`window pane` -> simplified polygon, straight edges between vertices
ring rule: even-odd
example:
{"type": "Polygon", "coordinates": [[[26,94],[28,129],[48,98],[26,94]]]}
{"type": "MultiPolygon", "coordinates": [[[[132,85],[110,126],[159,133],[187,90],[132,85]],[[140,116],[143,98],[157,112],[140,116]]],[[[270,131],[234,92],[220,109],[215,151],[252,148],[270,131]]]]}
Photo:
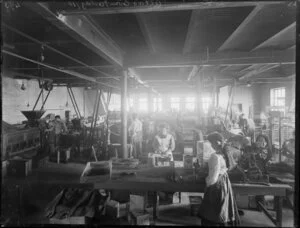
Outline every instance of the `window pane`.
{"type": "Polygon", "coordinates": [[[283,87],[279,88],[275,88],[270,90],[270,100],[271,108],[272,110],[285,111],[285,88],[283,87]]]}
{"type": "Polygon", "coordinates": [[[139,111],[144,112],[148,111],[148,106],[147,99],[145,98],[139,98],[139,105],[138,103],[139,107],[138,106],[139,110],[139,111]]]}
{"type": "Polygon", "coordinates": [[[189,111],[195,111],[195,97],[188,97],[184,100],[186,100],[185,109],[189,111]]]}

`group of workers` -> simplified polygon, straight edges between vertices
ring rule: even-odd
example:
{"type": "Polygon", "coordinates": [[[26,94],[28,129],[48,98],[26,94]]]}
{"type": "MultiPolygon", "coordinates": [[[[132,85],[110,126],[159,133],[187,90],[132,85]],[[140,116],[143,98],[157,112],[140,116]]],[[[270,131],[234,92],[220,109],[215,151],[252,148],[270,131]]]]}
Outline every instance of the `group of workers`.
{"type": "Polygon", "coordinates": [[[46,147],[47,148],[44,148],[48,153],[50,149],[50,155],[54,155],[56,151],[56,147],[60,145],[60,142],[61,134],[69,132],[65,123],[62,119],[61,119],[59,115],[49,114],[40,120],[39,127],[41,131],[42,145],[46,147]]]}
{"type": "MultiPolygon", "coordinates": [[[[165,123],[161,123],[158,127],[158,132],[153,139],[149,141],[152,145],[153,152],[156,154],[159,154],[164,157],[169,157],[172,162],[173,160],[173,155],[172,153],[175,149],[175,140],[173,136],[173,135],[168,132],[169,128],[167,124],[165,123]]],[[[128,129],[130,142],[132,144],[133,148],[133,154],[132,152],[133,157],[138,158],[142,155],[143,130],[143,125],[135,112],[132,116],[132,121],[128,129]]]]}

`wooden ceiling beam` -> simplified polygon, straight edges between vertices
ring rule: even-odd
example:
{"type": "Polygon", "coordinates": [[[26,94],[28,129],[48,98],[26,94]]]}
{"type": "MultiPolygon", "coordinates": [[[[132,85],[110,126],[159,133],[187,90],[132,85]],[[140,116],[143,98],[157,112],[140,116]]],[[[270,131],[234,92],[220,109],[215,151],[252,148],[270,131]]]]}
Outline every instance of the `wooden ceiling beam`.
{"type": "Polygon", "coordinates": [[[197,23],[199,23],[198,16],[200,15],[198,11],[194,10],[192,10],[192,11],[189,23],[186,37],[183,50],[183,54],[185,54],[189,53],[192,47],[192,39],[193,33],[194,33],[197,26],[197,23]]]}
{"type": "Polygon", "coordinates": [[[239,78],[240,81],[248,79],[254,76],[262,73],[277,67],[281,65],[279,64],[276,64],[272,65],[267,65],[263,66],[258,69],[253,69],[255,70],[251,71],[240,77],[239,78]]]}
{"type": "Polygon", "coordinates": [[[155,43],[153,39],[152,35],[150,31],[146,20],[143,15],[143,14],[138,13],[137,15],[136,13],[136,17],[142,33],[148,46],[150,50],[150,52],[154,53],[158,51],[157,50],[155,47],[155,43]]]}
{"type": "Polygon", "coordinates": [[[188,76],[187,81],[189,81],[198,74],[202,67],[198,66],[193,66],[192,70],[191,71],[188,76]]]}
{"type": "Polygon", "coordinates": [[[96,78],[91,77],[74,71],[67,70],[63,70],[58,68],[41,62],[27,58],[25,57],[9,51],[2,49],[2,53],[27,61],[34,63],[47,68],[60,72],[82,79],[95,83],[99,84],[113,88],[117,89],[121,89],[118,87],[105,83],[97,81],[96,78]]]}
{"type": "Polygon", "coordinates": [[[141,68],[152,68],[169,67],[173,67],[200,66],[213,66],[218,65],[222,66],[231,65],[236,65],[271,64],[295,64],[295,54],[293,50],[288,50],[286,51],[268,51],[246,52],[220,52],[212,54],[208,57],[204,54],[183,55],[167,54],[156,54],[128,56],[125,60],[124,64],[126,67],[141,68]]]}
{"type": "Polygon", "coordinates": [[[282,4],[286,2],[282,1],[266,1],[262,2],[258,1],[250,1],[214,2],[195,2],[173,3],[163,3],[160,1],[144,1],[146,2],[138,1],[127,1],[126,5],[118,7],[115,6],[114,1],[107,1],[107,5],[104,7],[85,9],[63,10],[60,12],[65,15],[81,15],[85,14],[94,15],[115,14],[128,13],[138,13],[155,12],[176,11],[202,9],[229,8],[227,7],[245,7],[261,5],[267,5],[282,4]]]}
{"type": "Polygon", "coordinates": [[[74,15],[66,16],[59,14],[57,15],[49,9],[49,4],[45,2],[41,3],[35,3],[27,2],[23,4],[35,12],[36,12],[49,21],[57,27],[70,35],[75,39],[86,46],[93,51],[113,64],[122,67],[123,65],[123,53],[120,49],[105,32],[94,25],[88,17],[84,16],[78,16],[74,15]]]}
{"type": "MultiPolygon", "coordinates": [[[[287,35],[285,34],[291,33],[295,34],[296,32],[296,22],[293,23],[280,31],[260,44],[250,51],[255,51],[259,49],[271,47],[275,46],[276,47],[278,45],[273,45],[279,43],[281,39],[284,39],[287,35]]],[[[294,37],[295,39],[295,44],[296,42],[296,37],[294,37]]],[[[292,44],[291,48],[293,46],[292,44]]]]}
{"type": "Polygon", "coordinates": [[[251,23],[258,13],[262,10],[265,5],[261,4],[257,5],[256,5],[254,9],[251,12],[243,21],[238,27],[227,39],[219,48],[218,51],[223,51],[231,48],[232,44],[234,44],[240,35],[247,27],[247,25],[251,23]]]}

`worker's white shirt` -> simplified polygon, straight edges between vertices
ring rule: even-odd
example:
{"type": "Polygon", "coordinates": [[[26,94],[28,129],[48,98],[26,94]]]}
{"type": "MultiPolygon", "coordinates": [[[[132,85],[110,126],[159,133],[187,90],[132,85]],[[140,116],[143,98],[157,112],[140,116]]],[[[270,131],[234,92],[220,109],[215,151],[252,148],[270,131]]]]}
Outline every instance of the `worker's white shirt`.
{"type": "Polygon", "coordinates": [[[167,134],[165,138],[161,138],[159,135],[155,136],[154,143],[153,142],[154,151],[160,153],[172,152],[175,148],[175,142],[174,138],[171,134],[167,134]]]}
{"type": "Polygon", "coordinates": [[[216,154],[218,153],[213,153],[208,161],[209,174],[208,175],[206,178],[206,185],[208,186],[212,185],[216,183],[220,174],[223,174],[228,171],[227,170],[226,163],[222,155],[216,154]]]}
{"type": "Polygon", "coordinates": [[[142,122],[140,120],[136,119],[136,120],[132,122],[129,128],[129,135],[132,136],[136,136],[137,134],[141,134],[142,132],[142,122]]]}

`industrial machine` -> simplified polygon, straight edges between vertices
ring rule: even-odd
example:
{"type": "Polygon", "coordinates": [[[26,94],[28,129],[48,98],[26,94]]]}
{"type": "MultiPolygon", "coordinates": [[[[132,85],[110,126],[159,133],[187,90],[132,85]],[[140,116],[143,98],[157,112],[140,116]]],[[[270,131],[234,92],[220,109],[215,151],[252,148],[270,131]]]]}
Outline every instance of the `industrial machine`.
{"type": "Polygon", "coordinates": [[[2,161],[9,159],[15,156],[21,156],[27,153],[33,152],[36,153],[39,148],[41,144],[40,139],[40,131],[38,127],[38,119],[43,115],[45,111],[22,111],[23,115],[26,117],[28,121],[25,125],[18,126],[10,125],[4,122],[2,130],[2,155],[1,157],[2,161]]]}

